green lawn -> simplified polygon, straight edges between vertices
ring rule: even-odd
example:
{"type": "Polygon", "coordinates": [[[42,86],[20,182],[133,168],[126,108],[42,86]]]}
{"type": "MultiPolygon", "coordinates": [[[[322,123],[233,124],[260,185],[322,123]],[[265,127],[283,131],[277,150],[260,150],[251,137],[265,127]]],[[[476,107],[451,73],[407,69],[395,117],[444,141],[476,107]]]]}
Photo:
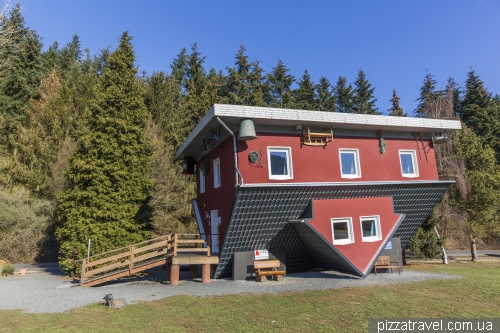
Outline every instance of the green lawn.
{"type": "MultiPolygon", "coordinates": [[[[145,302],[127,306],[119,310],[106,308],[102,304],[83,307],[73,311],[59,314],[24,314],[18,311],[0,311],[0,332],[7,332],[211,332],[367,332],[367,319],[379,317],[404,317],[491,318],[500,316],[500,262],[483,262],[479,263],[452,263],[448,266],[437,264],[410,265],[410,269],[417,269],[422,271],[462,275],[463,279],[432,280],[423,282],[383,286],[275,294],[258,295],[250,294],[213,297],[199,297],[177,296],[153,302],[145,302]]],[[[6,300],[2,294],[2,302],[6,300]]]]}

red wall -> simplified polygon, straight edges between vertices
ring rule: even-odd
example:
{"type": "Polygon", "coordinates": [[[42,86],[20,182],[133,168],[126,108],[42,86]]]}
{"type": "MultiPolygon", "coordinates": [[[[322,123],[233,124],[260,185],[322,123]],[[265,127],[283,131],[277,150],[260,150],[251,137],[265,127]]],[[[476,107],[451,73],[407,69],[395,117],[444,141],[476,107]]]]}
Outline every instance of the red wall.
{"type": "Polygon", "coordinates": [[[205,233],[211,233],[210,221],[211,217],[210,215],[212,210],[218,210],[218,214],[221,218],[221,224],[219,227],[219,252],[221,249],[223,240],[235,194],[235,170],[233,141],[231,137],[222,142],[207,155],[208,157],[210,169],[208,178],[205,179],[205,192],[200,194],[200,167],[201,161],[198,161],[196,170],[197,180],[197,202],[205,233]],[[220,158],[221,176],[221,186],[217,188],[214,187],[213,160],[220,158]]]}
{"type": "Polygon", "coordinates": [[[342,245],[334,245],[336,249],[340,252],[354,265],[366,275],[371,262],[376,259],[375,257],[395,227],[400,215],[393,214],[393,204],[391,196],[381,198],[367,198],[345,199],[321,200],[313,200],[313,215],[314,219],[308,222],[331,243],[333,244],[332,228],[331,223],[331,218],[343,218],[348,217],[352,218],[354,238],[354,243],[342,245]],[[372,216],[377,214],[380,218],[380,223],[382,240],[370,242],[362,242],[362,236],[360,218],[362,216],[372,216]]]}
{"type": "Polygon", "coordinates": [[[437,168],[433,148],[428,148],[427,154],[428,162],[427,162],[419,141],[418,146],[414,140],[385,138],[386,150],[385,154],[380,154],[378,137],[369,138],[357,137],[335,137],[333,142],[329,143],[326,147],[301,146],[301,140],[299,135],[258,133],[258,138],[247,142],[238,141],[238,150],[239,168],[244,178],[245,183],[276,183],[299,182],[342,182],[365,181],[393,181],[416,180],[438,180],[437,168]],[[293,172],[293,179],[287,180],[270,180],[269,176],[267,156],[267,146],[282,146],[291,148],[293,172]],[[355,148],[359,150],[359,155],[361,168],[361,178],[341,178],[339,155],[339,148],[355,148]],[[417,158],[419,177],[411,178],[402,176],[399,158],[399,149],[415,150],[417,158]],[[262,161],[265,166],[260,168],[250,164],[248,158],[248,153],[253,150],[259,153],[262,148],[263,156],[262,161]]]}

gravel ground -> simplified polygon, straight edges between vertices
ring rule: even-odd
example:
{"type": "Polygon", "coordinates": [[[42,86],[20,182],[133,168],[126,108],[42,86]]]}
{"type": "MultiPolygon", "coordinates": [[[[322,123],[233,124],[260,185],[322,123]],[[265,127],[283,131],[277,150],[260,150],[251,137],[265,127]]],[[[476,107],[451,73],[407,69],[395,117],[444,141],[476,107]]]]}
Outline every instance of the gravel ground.
{"type": "Polygon", "coordinates": [[[113,294],[114,298],[124,298],[130,303],[141,301],[152,301],[175,295],[210,296],[245,293],[276,293],[307,290],[317,290],[335,288],[370,286],[414,282],[432,279],[441,279],[460,278],[460,276],[424,273],[406,270],[402,275],[381,273],[377,276],[371,275],[363,279],[331,271],[289,274],[282,282],[269,281],[265,283],[258,283],[254,281],[234,281],[230,279],[221,279],[213,280],[208,284],[202,284],[200,279],[189,279],[189,271],[181,271],[181,284],[177,286],[172,286],[164,282],[165,270],[161,268],[151,269],[146,276],[130,279],[122,279],[98,286],[82,288],[78,286],[78,281],[73,281],[62,275],[54,264],[46,264],[42,266],[22,266],[35,273],[0,278],[0,310],[21,310],[25,312],[34,313],[62,312],[93,303],[103,303],[103,297],[107,294],[113,294]]]}

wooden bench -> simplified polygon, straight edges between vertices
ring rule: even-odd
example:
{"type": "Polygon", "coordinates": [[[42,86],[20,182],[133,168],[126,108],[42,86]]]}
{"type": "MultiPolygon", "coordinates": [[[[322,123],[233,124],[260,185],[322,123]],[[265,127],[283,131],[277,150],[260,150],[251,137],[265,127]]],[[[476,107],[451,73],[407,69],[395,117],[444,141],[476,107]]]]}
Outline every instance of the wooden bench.
{"type": "Polygon", "coordinates": [[[257,282],[267,282],[267,276],[270,276],[277,281],[283,281],[283,275],[285,275],[285,271],[279,270],[278,269],[280,266],[280,261],[276,259],[269,260],[255,260],[254,265],[255,273],[257,282]]]}
{"type": "Polygon", "coordinates": [[[401,274],[399,262],[392,262],[390,256],[380,256],[374,266],[375,275],[377,275],[377,270],[380,269],[390,269],[392,274],[394,272],[393,269],[395,268],[399,269],[398,270],[400,276],[401,274]]]}

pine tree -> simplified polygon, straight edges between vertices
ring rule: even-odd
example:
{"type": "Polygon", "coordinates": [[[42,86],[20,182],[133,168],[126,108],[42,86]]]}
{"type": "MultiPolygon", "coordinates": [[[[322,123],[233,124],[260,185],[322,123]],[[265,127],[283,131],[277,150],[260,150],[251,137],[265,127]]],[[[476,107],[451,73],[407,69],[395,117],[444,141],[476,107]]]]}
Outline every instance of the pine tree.
{"type": "Polygon", "coordinates": [[[293,76],[287,73],[290,71],[285,65],[281,59],[278,59],[278,63],[267,76],[266,84],[269,86],[269,91],[266,95],[265,98],[269,106],[273,107],[284,108],[293,107],[292,94],[291,87],[295,80],[293,76]]]}
{"type": "Polygon", "coordinates": [[[91,115],[88,120],[88,131],[81,136],[70,162],[67,174],[71,187],[58,195],[61,224],[55,233],[61,243],[59,261],[62,269],[75,273],[78,268],[75,261],[86,254],[86,246],[88,239],[92,239],[92,252],[97,253],[145,240],[148,236],[146,229],[148,218],[146,201],[151,182],[147,177],[147,166],[151,153],[150,143],[145,134],[147,113],[143,100],[143,87],[137,81],[134,63],[135,58],[129,36],[126,31],[121,37],[118,48],[108,57],[105,69],[95,90],[95,98],[91,101],[90,108],[91,115]]]}
{"type": "Polygon", "coordinates": [[[23,122],[24,116],[24,110],[27,106],[30,99],[36,97],[42,76],[42,67],[41,50],[42,44],[40,38],[35,31],[31,30],[24,25],[24,19],[21,14],[21,6],[18,4],[11,12],[9,18],[2,21],[2,30],[6,30],[11,29],[14,33],[15,37],[13,45],[8,47],[4,46],[1,51],[2,56],[10,59],[10,64],[6,69],[0,83],[0,113],[8,124],[9,129],[23,122]]]}
{"type": "Polygon", "coordinates": [[[245,48],[242,43],[235,57],[236,60],[235,67],[231,68],[227,67],[228,72],[227,83],[228,102],[231,104],[242,105],[250,105],[249,101],[250,99],[251,91],[249,79],[251,67],[251,65],[248,61],[248,56],[245,55],[245,48]]]}
{"type": "Polygon", "coordinates": [[[400,106],[399,102],[400,98],[401,97],[398,97],[395,88],[393,91],[393,96],[391,100],[392,106],[388,111],[392,111],[389,114],[389,116],[396,116],[403,117],[407,117],[407,115],[400,106]]]}
{"type": "Polygon", "coordinates": [[[171,70],[171,76],[175,79],[178,84],[182,86],[185,83],[186,79],[186,75],[188,64],[187,65],[188,59],[188,57],[186,48],[182,48],[180,52],[173,61],[171,65],[170,64],[171,70]]]}
{"type": "Polygon", "coordinates": [[[201,54],[198,50],[197,42],[191,46],[191,54],[188,56],[184,87],[185,91],[190,90],[191,93],[196,92],[196,94],[201,94],[207,83],[207,79],[205,69],[203,65],[206,57],[201,55],[201,54]]]}
{"type": "Polygon", "coordinates": [[[463,122],[488,145],[494,149],[498,160],[500,164],[500,116],[498,106],[493,101],[491,94],[487,91],[479,77],[478,77],[472,69],[468,74],[468,78],[466,82],[466,88],[463,100],[460,107],[460,117],[463,122]]]}
{"type": "Polygon", "coordinates": [[[264,71],[260,66],[258,60],[254,60],[250,65],[250,72],[248,76],[248,80],[250,91],[249,101],[249,105],[256,106],[268,106],[265,100],[265,96],[269,90],[269,87],[266,83],[263,75],[264,71]]]}
{"type": "Polygon", "coordinates": [[[337,112],[349,113],[353,113],[354,101],[354,92],[353,88],[351,84],[347,85],[347,81],[346,77],[338,77],[337,83],[334,89],[336,97],[335,103],[337,112]]]}
{"type": "Polygon", "coordinates": [[[311,110],[315,110],[317,105],[316,100],[317,99],[314,82],[311,79],[311,77],[307,70],[305,70],[303,76],[299,79],[297,83],[299,88],[294,91],[295,102],[295,106],[300,109],[311,110]]]}
{"type": "Polygon", "coordinates": [[[366,79],[366,75],[364,71],[360,69],[357,77],[354,83],[355,87],[354,102],[353,109],[352,107],[354,113],[363,114],[372,114],[377,115],[381,114],[378,109],[375,105],[376,100],[374,97],[374,93],[375,87],[372,88],[372,84],[366,79]]]}
{"type": "Polygon", "coordinates": [[[316,86],[317,106],[318,110],[323,111],[336,111],[335,100],[336,102],[336,96],[334,92],[331,84],[327,78],[321,77],[318,84],[316,86]]]}
{"type": "Polygon", "coordinates": [[[57,158],[58,152],[70,130],[72,114],[71,97],[67,88],[62,89],[57,71],[53,69],[50,74],[42,83],[39,100],[30,100],[30,104],[26,111],[26,122],[24,126],[16,128],[11,141],[12,151],[11,175],[15,183],[26,186],[37,197],[53,198],[51,179],[51,165],[57,158]]]}
{"type": "Polygon", "coordinates": [[[420,90],[420,97],[415,101],[419,101],[417,108],[413,112],[416,117],[425,118],[429,118],[433,108],[436,103],[437,97],[435,93],[435,89],[436,81],[431,73],[427,73],[424,81],[423,85],[420,90]]]}

